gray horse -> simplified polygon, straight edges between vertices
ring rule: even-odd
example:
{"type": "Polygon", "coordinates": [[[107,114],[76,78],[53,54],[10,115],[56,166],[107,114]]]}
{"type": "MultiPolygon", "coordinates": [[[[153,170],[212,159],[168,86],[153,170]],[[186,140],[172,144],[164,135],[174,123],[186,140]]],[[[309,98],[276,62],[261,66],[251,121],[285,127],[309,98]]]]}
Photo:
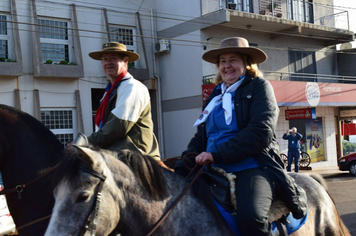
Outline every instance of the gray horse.
{"type": "MultiPolygon", "coordinates": [[[[155,231],[151,231],[155,225],[181,193],[187,184],[186,180],[182,177],[157,165],[156,161],[146,156],[128,151],[117,153],[101,150],[92,150],[88,148],[76,147],[72,157],[67,160],[67,164],[58,169],[58,176],[61,176],[61,181],[54,191],[54,195],[56,200],[51,219],[45,235],[49,236],[88,235],[120,235],[124,236],[155,235],[234,235],[213,204],[208,200],[207,193],[199,190],[193,185],[159,227],[155,231]]],[[[297,184],[305,189],[308,199],[308,216],[304,225],[298,230],[291,234],[295,236],[338,235],[350,235],[342,221],[321,177],[314,177],[304,174],[291,174],[297,184]]],[[[280,216],[285,212],[286,208],[282,206],[280,210],[280,216]]]]}

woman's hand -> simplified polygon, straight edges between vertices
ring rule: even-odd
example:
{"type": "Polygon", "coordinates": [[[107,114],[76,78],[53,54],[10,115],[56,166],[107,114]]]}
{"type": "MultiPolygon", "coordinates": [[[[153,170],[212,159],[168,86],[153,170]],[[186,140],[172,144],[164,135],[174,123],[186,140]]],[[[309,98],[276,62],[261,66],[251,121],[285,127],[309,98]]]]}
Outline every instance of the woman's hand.
{"type": "Polygon", "coordinates": [[[211,163],[209,164],[214,163],[213,157],[211,153],[207,152],[203,152],[201,153],[195,157],[195,160],[197,164],[202,165],[206,162],[204,161],[208,161],[211,163]]]}

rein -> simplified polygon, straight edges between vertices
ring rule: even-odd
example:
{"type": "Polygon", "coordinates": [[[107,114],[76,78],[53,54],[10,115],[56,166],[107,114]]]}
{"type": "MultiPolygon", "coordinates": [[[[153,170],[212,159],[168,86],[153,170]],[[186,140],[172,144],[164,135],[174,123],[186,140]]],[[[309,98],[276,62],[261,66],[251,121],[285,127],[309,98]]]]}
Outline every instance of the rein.
{"type": "Polygon", "coordinates": [[[9,194],[17,192],[18,194],[18,199],[21,199],[21,194],[25,188],[36,182],[51,172],[58,167],[61,163],[61,161],[54,166],[44,172],[38,176],[34,179],[25,184],[21,184],[16,186],[15,188],[11,189],[2,189],[4,190],[0,191],[0,195],[7,194],[9,194]]]}
{"type": "MultiPolygon", "coordinates": [[[[178,203],[184,196],[188,191],[190,188],[198,178],[205,168],[209,163],[209,161],[205,161],[203,165],[201,167],[198,172],[191,181],[185,188],[183,191],[170,207],[164,215],[163,214],[159,220],[147,235],[147,236],[151,236],[163,222],[168,216],[174,208],[178,203]]],[[[198,164],[196,164],[191,170],[187,176],[186,178],[189,178],[190,175],[195,172],[195,171],[198,167],[198,164]]],[[[189,160],[186,157],[185,155],[185,160],[189,160]]],[[[186,154],[188,155],[190,153],[186,154]]]]}
{"type": "Polygon", "coordinates": [[[95,236],[96,227],[98,215],[99,208],[102,196],[101,193],[106,177],[104,173],[100,173],[92,169],[81,167],[80,168],[81,171],[92,175],[100,179],[100,184],[99,182],[98,190],[96,196],[96,201],[94,201],[91,210],[90,210],[84,225],[78,235],[79,236],[81,236],[85,234],[85,233],[89,228],[91,221],[90,216],[93,215],[92,219],[92,223],[91,236],[95,236]],[[93,213],[90,212],[94,211],[93,212],[93,213]]]}
{"type": "MultiPolygon", "coordinates": [[[[36,182],[54,170],[60,165],[62,161],[61,161],[38,176],[34,179],[25,184],[21,184],[12,189],[2,189],[4,190],[0,191],[0,195],[7,194],[9,194],[17,192],[18,193],[18,197],[19,201],[21,198],[21,194],[25,188],[36,182]]],[[[40,222],[48,219],[51,217],[51,213],[50,215],[45,216],[21,226],[16,228],[17,230],[18,231],[40,222]]]]}

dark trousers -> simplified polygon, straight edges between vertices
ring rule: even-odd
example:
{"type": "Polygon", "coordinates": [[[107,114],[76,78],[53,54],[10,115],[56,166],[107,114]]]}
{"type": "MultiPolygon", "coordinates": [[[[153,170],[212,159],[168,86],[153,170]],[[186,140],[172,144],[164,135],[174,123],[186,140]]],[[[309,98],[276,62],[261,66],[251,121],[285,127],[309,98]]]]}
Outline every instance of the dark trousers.
{"type": "Polygon", "coordinates": [[[265,172],[260,168],[252,168],[240,172],[236,172],[236,177],[235,181],[236,185],[236,192],[237,212],[238,226],[242,236],[271,236],[272,235],[271,225],[267,219],[268,214],[275,192],[272,182],[265,172]]]}
{"type": "Polygon", "coordinates": [[[300,154],[300,150],[288,150],[288,162],[287,171],[290,172],[291,172],[291,165],[294,157],[295,172],[299,172],[299,164],[300,154]]]}

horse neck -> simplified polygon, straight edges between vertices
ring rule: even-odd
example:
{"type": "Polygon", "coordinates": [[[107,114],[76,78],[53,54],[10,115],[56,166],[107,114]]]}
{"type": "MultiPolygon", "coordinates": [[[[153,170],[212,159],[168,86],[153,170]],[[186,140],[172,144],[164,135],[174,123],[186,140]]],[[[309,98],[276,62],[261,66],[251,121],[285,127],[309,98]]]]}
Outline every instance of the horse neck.
{"type": "Polygon", "coordinates": [[[168,186],[174,186],[173,188],[169,188],[168,195],[165,199],[158,201],[151,199],[148,194],[144,189],[140,188],[134,175],[125,176],[124,180],[116,180],[121,182],[117,190],[123,194],[123,198],[119,198],[125,202],[120,202],[118,206],[126,206],[120,210],[120,220],[118,226],[118,232],[130,235],[140,235],[144,232],[148,233],[153,227],[156,222],[162,217],[172,204],[186,184],[185,180],[179,176],[175,176],[174,172],[164,170],[164,175],[167,182],[168,186]],[[123,192],[120,188],[126,189],[123,192]],[[133,224],[137,226],[132,227],[133,224]]]}
{"type": "MultiPolygon", "coordinates": [[[[5,189],[12,189],[18,185],[26,185],[19,200],[17,193],[6,194],[8,206],[16,225],[19,227],[35,220],[49,215],[54,204],[53,191],[51,184],[51,174],[47,175],[35,182],[31,183],[34,180],[41,174],[58,162],[61,156],[53,150],[59,150],[59,147],[47,142],[46,137],[44,139],[37,141],[34,136],[30,136],[23,135],[20,131],[16,131],[16,127],[9,128],[14,132],[5,134],[7,145],[6,155],[3,156],[4,164],[1,168],[2,175],[5,189]]],[[[43,235],[49,221],[47,220],[24,229],[20,233],[20,235],[43,235]]]]}
{"type": "MultiPolygon", "coordinates": [[[[152,201],[140,196],[145,196],[145,193],[139,192],[132,192],[128,194],[125,188],[124,196],[125,194],[125,208],[120,209],[121,214],[118,226],[118,232],[124,235],[141,235],[149,232],[163,215],[168,211],[170,207],[183,191],[188,184],[185,178],[167,170],[166,172],[164,169],[164,175],[169,187],[169,196],[165,199],[161,201],[152,201]],[[135,228],[131,226],[135,224],[135,228]]],[[[225,225],[218,221],[209,209],[203,205],[202,201],[196,197],[191,188],[179,202],[177,206],[173,209],[157,230],[157,235],[164,235],[168,232],[173,235],[180,234],[185,235],[185,230],[176,226],[179,225],[184,225],[184,228],[189,229],[203,228],[201,221],[196,219],[204,219],[203,223],[211,230],[210,235],[231,235],[230,231],[225,225]]]]}
{"type": "Polygon", "coordinates": [[[61,158],[61,153],[57,153],[53,152],[51,146],[47,146],[29,142],[30,143],[22,146],[10,147],[10,152],[5,157],[5,164],[1,170],[3,177],[5,188],[10,187],[15,187],[14,184],[24,184],[40,175],[56,164],[61,158]]]}

